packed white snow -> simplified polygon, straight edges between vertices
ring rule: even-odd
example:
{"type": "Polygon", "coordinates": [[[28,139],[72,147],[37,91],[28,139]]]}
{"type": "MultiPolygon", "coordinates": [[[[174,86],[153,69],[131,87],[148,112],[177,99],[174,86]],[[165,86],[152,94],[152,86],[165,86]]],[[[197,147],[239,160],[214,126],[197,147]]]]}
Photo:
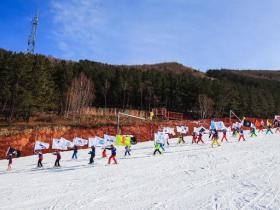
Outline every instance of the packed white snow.
{"type": "Polygon", "coordinates": [[[187,143],[179,146],[174,139],[162,155],[153,156],[153,141],[140,143],[132,147],[131,157],[124,158],[124,149],[119,147],[117,153],[118,165],[107,165],[107,159],[101,159],[101,151],[98,147],[94,166],[88,165],[88,150],[78,150],[78,160],[71,160],[72,151],[62,153],[61,168],[52,168],[56,157],[51,154],[44,155],[44,169],[36,169],[37,155],[14,159],[12,171],[6,172],[7,160],[0,161],[0,209],[68,209],[106,209],[110,210],[121,209],[188,209],[192,210],[201,209],[280,209],[280,196],[279,192],[280,180],[280,134],[267,135],[261,134],[253,138],[247,136],[247,141],[237,143],[237,138],[229,137],[229,141],[216,148],[211,148],[207,134],[202,137],[208,143],[204,145],[191,145],[191,137],[187,137],[187,143]]]}

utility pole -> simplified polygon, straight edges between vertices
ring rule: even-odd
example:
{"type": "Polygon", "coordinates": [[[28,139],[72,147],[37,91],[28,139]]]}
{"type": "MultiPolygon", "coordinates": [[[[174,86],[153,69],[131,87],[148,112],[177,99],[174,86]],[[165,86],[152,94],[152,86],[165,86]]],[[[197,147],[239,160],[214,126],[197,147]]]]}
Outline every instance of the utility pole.
{"type": "Polygon", "coordinates": [[[30,34],[28,38],[28,44],[27,53],[29,53],[33,54],[35,49],[36,37],[37,33],[37,29],[39,21],[39,18],[38,13],[37,16],[36,14],[32,20],[32,29],[30,34]]]}

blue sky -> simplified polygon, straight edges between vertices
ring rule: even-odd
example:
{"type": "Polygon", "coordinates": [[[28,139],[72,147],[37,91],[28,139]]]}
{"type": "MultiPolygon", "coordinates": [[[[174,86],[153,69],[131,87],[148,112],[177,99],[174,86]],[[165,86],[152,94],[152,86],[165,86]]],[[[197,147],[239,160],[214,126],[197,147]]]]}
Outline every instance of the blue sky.
{"type": "Polygon", "coordinates": [[[0,47],[14,51],[25,51],[27,47],[27,39],[31,29],[30,21],[38,9],[40,16],[37,43],[35,51],[39,53],[72,60],[87,59],[114,64],[138,64],[174,61],[202,70],[213,68],[258,69],[280,69],[280,0],[274,0],[149,0],[7,0],[2,0],[0,6],[0,47]]]}

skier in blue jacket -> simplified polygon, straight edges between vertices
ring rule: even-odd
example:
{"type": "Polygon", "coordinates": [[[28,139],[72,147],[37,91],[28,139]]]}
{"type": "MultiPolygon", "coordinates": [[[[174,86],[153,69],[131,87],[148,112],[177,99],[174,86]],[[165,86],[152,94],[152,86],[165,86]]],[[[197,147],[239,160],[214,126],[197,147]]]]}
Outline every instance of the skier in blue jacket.
{"type": "Polygon", "coordinates": [[[95,147],[93,146],[92,145],[91,150],[88,154],[90,154],[90,157],[89,164],[93,164],[94,163],[95,151],[95,147]]]}

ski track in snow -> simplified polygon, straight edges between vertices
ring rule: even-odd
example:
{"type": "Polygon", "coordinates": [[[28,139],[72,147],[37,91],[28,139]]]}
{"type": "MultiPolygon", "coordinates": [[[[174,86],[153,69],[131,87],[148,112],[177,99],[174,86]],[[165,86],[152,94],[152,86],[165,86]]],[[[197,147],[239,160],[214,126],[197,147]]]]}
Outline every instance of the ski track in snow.
{"type": "Polygon", "coordinates": [[[153,156],[153,141],[147,142],[132,146],[132,157],[123,157],[124,149],[119,147],[117,151],[118,165],[107,165],[107,159],[102,159],[100,149],[98,148],[94,165],[88,165],[88,150],[78,150],[78,160],[71,160],[72,152],[62,152],[61,168],[53,168],[55,157],[51,154],[44,155],[44,168],[36,169],[37,156],[32,156],[14,159],[12,171],[6,173],[7,160],[0,161],[0,209],[6,210],[11,209],[43,209],[47,210],[68,209],[146,209],[152,210],[167,209],[213,210],[220,209],[230,210],[234,209],[275,210],[280,209],[280,171],[279,167],[280,161],[280,134],[268,135],[260,134],[253,138],[248,137],[246,142],[237,142],[237,138],[229,137],[229,142],[215,148],[211,148],[207,136],[204,135],[205,145],[191,145],[191,137],[186,138],[186,144],[177,145],[175,139],[170,141],[171,145],[166,147],[166,151],[161,155],[153,156]]]}

